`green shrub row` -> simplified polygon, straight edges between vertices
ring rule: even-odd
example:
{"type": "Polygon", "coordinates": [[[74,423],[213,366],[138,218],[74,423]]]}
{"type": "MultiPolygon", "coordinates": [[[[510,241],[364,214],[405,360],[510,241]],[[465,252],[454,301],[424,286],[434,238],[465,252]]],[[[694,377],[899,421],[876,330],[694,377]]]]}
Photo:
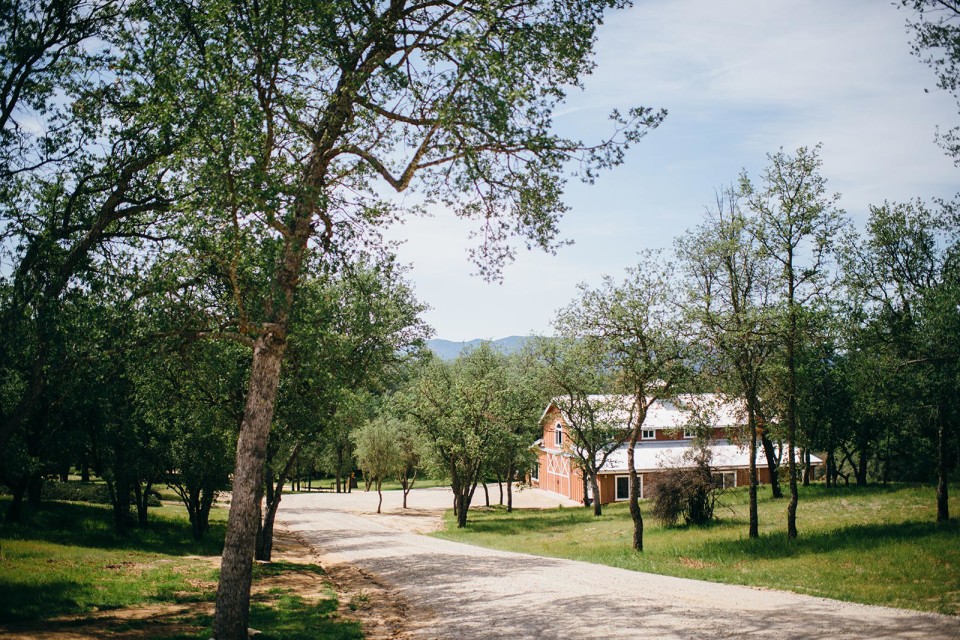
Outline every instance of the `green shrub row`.
{"type": "MultiPolygon", "coordinates": [[[[41,496],[43,500],[85,502],[95,504],[111,504],[107,486],[102,483],[64,482],[45,480],[43,483],[41,496]]],[[[148,506],[153,507],[161,506],[159,494],[153,490],[148,499],[148,506]]],[[[0,494],[10,495],[9,489],[4,485],[0,484],[0,494]]]]}

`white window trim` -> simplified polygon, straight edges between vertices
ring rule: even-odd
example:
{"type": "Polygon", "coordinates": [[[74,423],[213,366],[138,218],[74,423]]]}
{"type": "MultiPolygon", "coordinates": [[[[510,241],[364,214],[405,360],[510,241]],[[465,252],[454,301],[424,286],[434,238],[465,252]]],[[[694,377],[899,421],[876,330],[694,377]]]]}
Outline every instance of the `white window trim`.
{"type": "MultiPolygon", "coordinates": [[[[614,479],[614,496],[616,502],[629,500],[629,475],[624,475],[616,475],[614,479]],[[627,479],[628,485],[628,492],[627,497],[621,498],[618,495],[617,488],[618,478],[623,478],[627,479]]],[[[642,474],[638,474],[638,478],[640,486],[640,493],[639,498],[643,500],[644,494],[644,478],[642,474]]]]}
{"type": "Polygon", "coordinates": [[[656,430],[653,428],[642,428],[641,431],[641,440],[656,440],[656,430]],[[653,434],[648,436],[647,433],[653,434]]]}
{"type": "Polygon", "coordinates": [[[720,471],[721,481],[723,488],[734,488],[738,486],[737,481],[738,475],[736,469],[731,471],[720,471]],[[723,478],[727,475],[733,475],[733,484],[728,486],[724,483],[723,478]]]}
{"type": "Polygon", "coordinates": [[[555,427],[554,434],[554,442],[555,446],[562,446],[563,442],[563,434],[562,423],[558,422],[555,427]]]}
{"type": "Polygon", "coordinates": [[[539,481],[539,477],[540,465],[539,461],[534,463],[533,467],[530,473],[531,480],[535,481],[539,481]]]}
{"type": "Polygon", "coordinates": [[[696,429],[690,428],[685,428],[683,434],[683,439],[694,439],[696,436],[696,429]]]}

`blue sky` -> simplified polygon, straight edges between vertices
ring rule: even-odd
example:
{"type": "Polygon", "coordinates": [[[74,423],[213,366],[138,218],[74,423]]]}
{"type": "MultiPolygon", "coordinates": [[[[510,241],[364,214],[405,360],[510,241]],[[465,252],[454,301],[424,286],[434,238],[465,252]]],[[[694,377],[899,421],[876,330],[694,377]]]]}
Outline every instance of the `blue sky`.
{"type": "Polygon", "coordinates": [[[411,278],[419,298],[432,307],[424,316],[438,336],[452,341],[550,332],[552,313],[573,298],[577,283],[598,284],[603,274],[621,275],[643,248],[669,248],[677,236],[699,223],[717,188],[734,181],[743,168],[754,178],[766,164],[766,153],[822,143],[823,174],[830,190],[842,194],[841,205],[858,224],[866,219],[869,204],[914,198],[950,197],[958,191],[959,170],[934,142],[937,124],[947,129],[960,122],[955,101],[936,87],[933,72],[910,53],[906,21],[912,15],[882,0],[638,0],[631,10],[610,14],[598,34],[596,68],[581,91],[574,91],[554,121],[561,132],[590,140],[607,134],[609,110],[641,105],[669,109],[667,121],[629,152],[624,165],[601,176],[593,186],[570,182],[566,200],[572,209],[561,223],[562,236],[575,242],[554,255],[520,250],[517,260],[506,268],[501,285],[477,278],[467,258],[469,225],[446,215],[410,220],[388,233],[390,237],[407,239],[399,251],[401,261],[412,265],[411,278]]]}

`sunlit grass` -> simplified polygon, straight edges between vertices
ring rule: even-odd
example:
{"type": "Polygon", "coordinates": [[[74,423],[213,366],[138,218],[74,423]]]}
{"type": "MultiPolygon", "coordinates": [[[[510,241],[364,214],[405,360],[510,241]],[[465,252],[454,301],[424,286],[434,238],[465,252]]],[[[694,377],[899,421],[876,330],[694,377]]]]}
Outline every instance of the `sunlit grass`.
{"type": "MultiPolygon", "coordinates": [[[[599,519],[586,509],[517,510],[511,514],[502,509],[471,510],[467,530],[457,530],[451,512],[446,515],[446,529],[437,536],[495,548],[579,560],[635,570],[714,581],[769,587],[852,601],[960,615],[960,522],[955,518],[945,525],[936,526],[934,492],[930,487],[896,485],[885,487],[825,489],[822,485],[802,489],[798,517],[799,539],[786,539],[786,500],[772,501],[768,487],[761,488],[760,512],[761,538],[751,541],[747,536],[747,494],[745,488],[726,492],[717,511],[720,521],[706,527],[664,527],[646,515],[643,554],[631,551],[632,522],[624,503],[607,506],[599,519]]],[[[959,487],[952,487],[951,513],[960,513],[959,487]]],[[[641,503],[648,515],[650,505],[641,503]]]]}

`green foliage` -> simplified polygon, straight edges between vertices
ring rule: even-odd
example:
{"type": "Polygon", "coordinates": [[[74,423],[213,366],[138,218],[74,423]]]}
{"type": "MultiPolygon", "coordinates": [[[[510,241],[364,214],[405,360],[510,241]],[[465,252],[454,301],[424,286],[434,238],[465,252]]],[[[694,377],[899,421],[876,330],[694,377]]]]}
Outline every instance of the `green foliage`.
{"type": "Polygon", "coordinates": [[[523,459],[521,452],[529,447],[530,441],[527,429],[536,420],[541,402],[531,386],[535,377],[522,361],[509,359],[485,342],[450,363],[433,360],[425,365],[419,375],[397,400],[422,432],[430,447],[433,472],[448,477],[455,495],[462,526],[466,526],[466,517],[476,486],[485,470],[501,469],[523,459]]]}
{"type": "Polygon", "coordinates": [[[383,479],[396,473],[401,464],[400,452],[395,434],[398,430],[398,420],[387,417],[380,417],[365,424],[352,434],[355,445],[355,455],[366,479],[372,478],[377,484],[378,489],[383,479]]]}
{"type": "MultiPolygon", "coordinates": [[[[908,20],[908,26],[914,31],[913,53],[934,70],[936,75],[938,87],[953,95],[960,106],[960,4],[955,0],[900,0],[900,6],[911,8],[915,11],[915,20],[908,20]]],[[[954,157],[955,164],[960,163],[960,128],[954,127],[945,133],[937,132],[938,141],[948,154],[954,157]]]]}
{"type": "MultiPolygon", "coordinates": [[[[42,486],[42,496],[44,500],[55,501],[65,501],[84,502],[94,504],[111,504],[111,498],[107,486],[101,483],[64,482],[45,480],[42,486]]],[[[154,507],[162,506],[160,500],[156,493],[151,492],[148,502],[149,506],[154,507]]]]}

